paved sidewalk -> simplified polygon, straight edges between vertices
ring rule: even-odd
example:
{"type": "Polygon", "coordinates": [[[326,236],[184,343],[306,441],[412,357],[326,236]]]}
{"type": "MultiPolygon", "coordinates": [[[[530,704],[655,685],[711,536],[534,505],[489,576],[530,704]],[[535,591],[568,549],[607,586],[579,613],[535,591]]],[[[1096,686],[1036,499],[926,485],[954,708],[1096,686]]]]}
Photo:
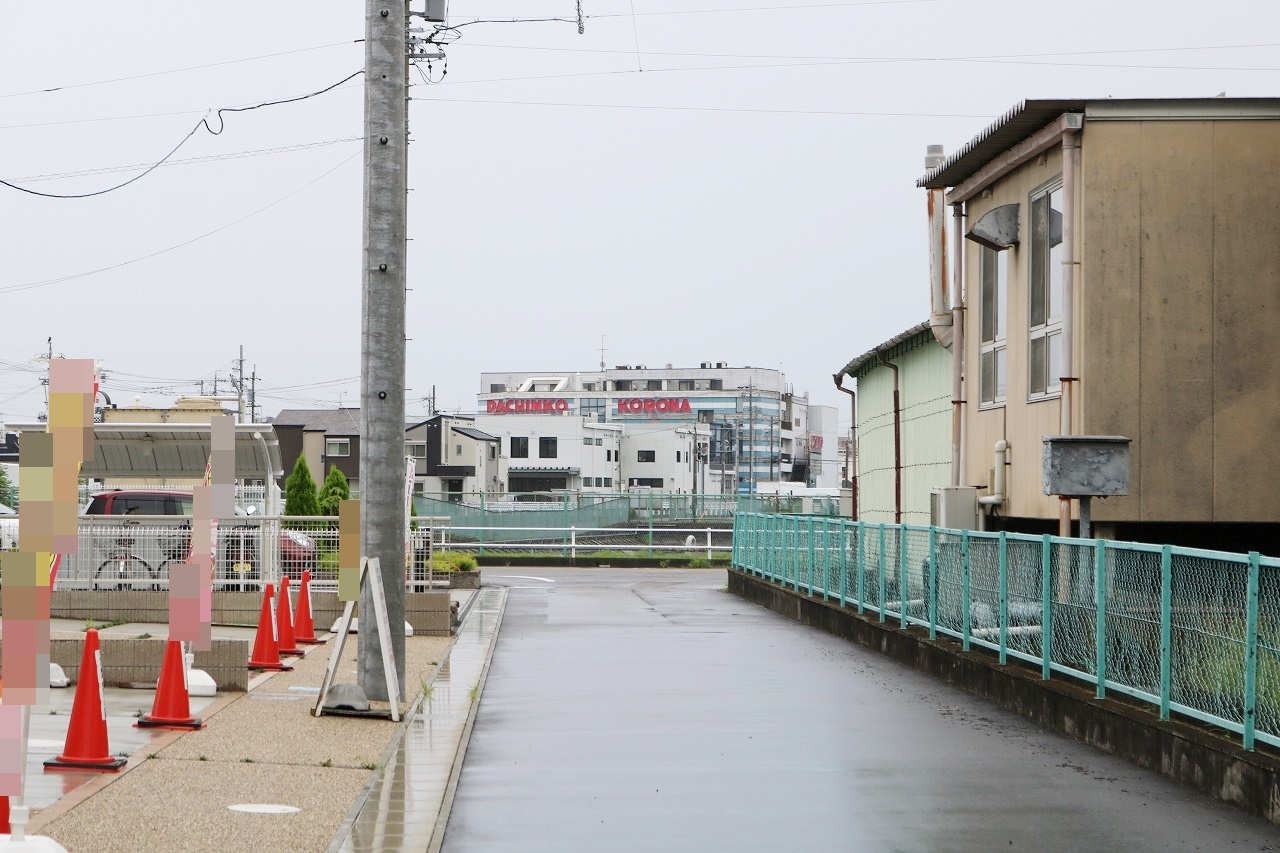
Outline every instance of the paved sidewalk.
{"type": "MultiPolygon", "coordinates": [[[[163,732],[133,754],[123,772],[96,775],[86,784],[67,790],[56,802],[34,813],[27,833],[51,836],[70,851],[203,850],[323,851],[347,836],[356,810],[396,758],[401,739],[417,722],[310,715],[334,644],[309,648],[292,672],[268,674],[253,680],[249,693],[224,696],[199,712],[209,725],[198,732],[163,732]],[[284,806],[278,814],[232,811],[238,805],[284,806]]],[[[425,686],[449,684],[452,637],[406,637],[407,698],[401,713],[408,713],[425,686]]],[[[354,680],[356,637],[347,640],[337,677],[338,682],[354,680]]],[[[455,594],[467,608],[473,590],[455,594]]],[[[451,766],[455,755],[450,752],[444,765],[451,766]]],[[[415,786],[415,801],[424,801],[415,786]]],[[[455,687],[449,692],[467,694],[455,687]]]]}

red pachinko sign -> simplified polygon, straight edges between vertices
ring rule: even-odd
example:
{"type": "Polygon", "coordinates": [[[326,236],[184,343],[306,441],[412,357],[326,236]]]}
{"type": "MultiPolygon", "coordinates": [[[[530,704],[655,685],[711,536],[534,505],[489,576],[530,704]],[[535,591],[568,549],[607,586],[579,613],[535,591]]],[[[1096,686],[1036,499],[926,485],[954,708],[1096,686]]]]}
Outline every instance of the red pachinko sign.
{"type": "Polygon", "coordinates": [[[539,413],[565,413],[569,411],[569,400],[562,399],[519,399],[491,400],[486,401],[487,413],[492,414],[539,413]]]}
{"type": "Polygon", "coordinates": [[[619,399],[617,403],[617,412],[621,414],[666,414],[691,413],[688,398],[641,399],[637,398],[619,399]]]}

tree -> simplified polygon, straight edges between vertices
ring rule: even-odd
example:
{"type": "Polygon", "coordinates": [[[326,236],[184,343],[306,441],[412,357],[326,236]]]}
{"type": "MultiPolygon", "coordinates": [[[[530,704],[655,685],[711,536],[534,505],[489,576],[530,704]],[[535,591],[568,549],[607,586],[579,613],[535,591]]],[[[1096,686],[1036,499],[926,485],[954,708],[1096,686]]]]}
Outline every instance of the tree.
{"type": "Polygon", "coordinates": [[[286,497],[285,508],[285,516],[317,516],[320,512],[316,486],[304,456],[300,455],[296,461],[292,472],[285,482],[286,497]]]}
{"type": "Polygon", "coordinates": [[[12,507],[15,505],[16,492],[5,468],[0,465],[0,504],[12,507]]]}
{"type": "Polygon", "coordinates": [[[333,464],[320,489],[318,497],[319,514],[325,516],[337,516],[339,512],[339,501],[350,499],[350,489],[347,477],[333,464]]]}

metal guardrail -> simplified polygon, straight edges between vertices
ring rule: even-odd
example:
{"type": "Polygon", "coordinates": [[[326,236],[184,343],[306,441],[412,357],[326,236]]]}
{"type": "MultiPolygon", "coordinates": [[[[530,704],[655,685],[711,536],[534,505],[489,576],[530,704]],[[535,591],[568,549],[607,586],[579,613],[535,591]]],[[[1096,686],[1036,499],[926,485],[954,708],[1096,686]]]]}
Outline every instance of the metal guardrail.
{"type": "Polygon", "coordinates": [[[1094,684],[1099,699],[1112,691],[1155,705],[1162,720],[1176,712],[1240,735],[1245,748],[1254,749],[1255,740],[1280,747],[1280,558],[1143,544],[849,522],[840,519],[740,512],[735,518],[732,565],[737,568],[799,592],[832,600],[887,620],[927,627],[931,638],[944,634],[997,652],[1002,666],[1011,656],[1039,666],[1045,680],[1057,672],[1094,684]]]}
{"type": "Polygon", "coordinates": [[[674,554],[701,556],[710,561],[718,554],[729,555],[732,551],[732,531],[727,528],[579,527],[468,527],[450,526],[441,528],[436,548],[481,554],[523,553],[557,555],[573,559],[604,555],[653,559],[674,554]]]}

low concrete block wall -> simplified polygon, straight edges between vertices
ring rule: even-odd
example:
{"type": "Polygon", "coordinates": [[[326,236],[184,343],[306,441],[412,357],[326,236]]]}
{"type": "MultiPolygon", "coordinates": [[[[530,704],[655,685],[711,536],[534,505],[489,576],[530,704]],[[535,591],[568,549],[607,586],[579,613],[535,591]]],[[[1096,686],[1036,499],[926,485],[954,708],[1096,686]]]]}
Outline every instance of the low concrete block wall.
{"type": "Polygon", "coordinates": [[[856,611],[791,590],[731,568],[728,573],[729,591],[799,622],[858,643],[1034,721],[1241,808],[1280,825],[1280,756],[1265,746],[1251,753],[1219,731],[1192,721],[1158,719],[1155,709],[1122,696],[1098,700],[1093,688],[1061,677],[1042,681],[1039,670],[1016,660],[1000,667],[993,653],[978,648],[964,653],[958,640],[940,637],[931,641],[925,629],[878,622],[878,615],[859,616],[856,611]]]}
{"type": "MultiPolygon", "coordinates": [[[[103,623],[141,622],[168,623],[168,590],[57,590],[52,593],[50,616],[103,623]]],[[[417,634],[448,636],[450,632],[450,597],[447,591],[407,593],[405,599],[405,618],[417,634]]],[[[232,592],[214,591],[211,611],[215,624],[255,627],[258,623],[262,604],[262,592],[232,592]]],[[[313,592],[311,597],[313,617],[317,632],[326,632],[342,612],[342,605],[334,592],[313,592]]]]}
{"type": "MultiPolygon", "coordinates": [[[[99,632],[102,656],[103,682],[110,686],[155,685],[158,679],[166,645],[164,638],[142,638],[99,632]]],[[[220,691],[247,691],[249,673],[247,667],[250,650],[247,640],[213,639],[210,651],[195,651],[194,667],[208,672],[220,691]]],[[[84,637],[56,634],[51,637],[51,662],[61,666],[73,683],[78,681],[83,654],[84,637]]]]}

